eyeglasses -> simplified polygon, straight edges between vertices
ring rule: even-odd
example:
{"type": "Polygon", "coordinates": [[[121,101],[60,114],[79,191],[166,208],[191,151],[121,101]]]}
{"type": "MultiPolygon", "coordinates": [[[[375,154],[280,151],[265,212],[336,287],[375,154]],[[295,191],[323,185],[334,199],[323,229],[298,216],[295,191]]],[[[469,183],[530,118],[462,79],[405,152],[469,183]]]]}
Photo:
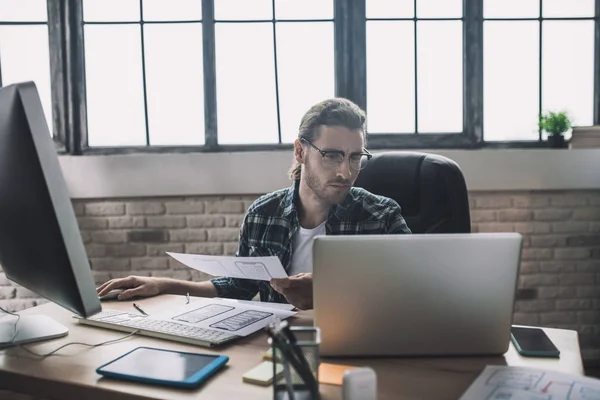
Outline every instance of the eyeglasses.
{"type": "MultiPolygon", "coordinates": [[[[305,138],[300,138],[300,140],[308,144],[315,149],[321,154],[323,167],[328,168],[333,168],[342,164],[346,156],[346,152],[339,150],[322,150],[313,144],[312,142],[305,138]]],[[[372,158],[372,154],[365,149],[362,150],[365,152],[350,153],[349,158],[349,164],[351,169],[357,171],[363,169],[365,166],[367,161],[372,158]]]]}

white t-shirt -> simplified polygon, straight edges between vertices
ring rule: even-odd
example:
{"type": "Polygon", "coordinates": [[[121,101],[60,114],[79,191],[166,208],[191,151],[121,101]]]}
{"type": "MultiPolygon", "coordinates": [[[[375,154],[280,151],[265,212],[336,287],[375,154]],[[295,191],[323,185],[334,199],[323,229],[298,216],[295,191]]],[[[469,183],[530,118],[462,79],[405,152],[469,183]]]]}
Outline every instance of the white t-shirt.
{"type": "Polygon", "coordinates": [[[312,249],[313,245],[313,241],[316,236],[324,235],[326,234],[325,221],[321,224],[313,229],[306,229],[301,227],[293,234],[293,253],[290,271],[289,270],[288,275],[291,276],[301,273],[312,273],[313,269],[313,253],[312,249]]]}

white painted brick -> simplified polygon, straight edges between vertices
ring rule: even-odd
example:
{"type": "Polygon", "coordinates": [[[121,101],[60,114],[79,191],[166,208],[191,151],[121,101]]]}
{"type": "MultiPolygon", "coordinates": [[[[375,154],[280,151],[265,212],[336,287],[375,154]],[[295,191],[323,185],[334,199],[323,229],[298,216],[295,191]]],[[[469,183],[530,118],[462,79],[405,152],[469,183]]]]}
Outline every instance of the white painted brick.
{"type": "Polygon", "coordinates": [[[578,311],[577,314],[577,318],[579,323],[584,324],[596,324],[600,323],[600,312],[596,310],[597,311],[578,311]]]}
{"type": "Polygon", "coordinates": [[[530,274],[537,273],[540,271],[539,266],[539,262],[535,261],[522,261],[520,265],[520,273],[523,274],[530,274]]]}
{"type": "Polygon", "coordinates": [[[511,199],[509,196],[497,195],[484,195],[475,198],[475,208],[491,208],[496,209],[509,208],[511,204],[511,199]]]}
{"type": "Polygon", "coordinates": [[[560,298],[575,298],[577,294],[576,290],[578,289],[575,287],[564,287],[558,286],[556,287],[541,287],[537,289],[538,294],[538,298],[542,299],[547,298],[557,299],[560,298]]]}
{"type": "Polygon", "coordinates": [[[127,203],[127,213],[130,215],[156,215],[165,214],[166,208],[164,204],[160,202],[148,202],[141,201],[137,202],[127,203]]]}
{"type": "Polygon", "coordinates": [[[543,209],[541,210],[534,210],[534,220],[541,221],[559,221],[568,220],[572,214],[572,210],[568,209],[543,209]]]}
{"type": "Polygon", "coordinates": [[[147,217],[146,220],[147,227],[152,228],[166,228],[170,229],[179,228],[184,228],[186,225],[186,221],[185,217],[181,216],[157,216],[155,217],[147,217]]]}
{"type": "Polygon", "coordinates": [[[553,248],[566,246],[567,240],[567,236],[561,235],[535,235],[530,237],[531,245],[533,247],[551,247],[553,248]]]}
{"type": "Polygon", "coordinates": [[[206,202],[206,214],[240,214],[244,212],[244,205],[243,201],[237,200],[214,200],[206,202]]]}
{"type": "Polygon", "coordinates": [[[512,206],[516,208],[542,208],[548,206],[550,203],[550,198],[546,196],[540,195],[531,195],[527,196],[523,195],[524,196],[512,196],[512,206]]]}
{"type": "Polygon", "coordinates": [[[523,249],[522,250],[522,260],[526,261],[531,260],[547,260],[552,259],[553,249],[533,248],[523,249]]]}
{"type": "MultiPolygon", "coordinates": [[[[476,201],[472,194],[469,194],[468,200],[469,204],[469,209],[472,210],[476,208],[476,201]]],[[[246,207],[249,208],[249,207],[250,206],[246,207]]]]}
{"type": "Polygon", "coordinates": [[[182,214],[200,214],[204,213],[204,202],[199,200],[184,200],[186,201],[170,202],[166,202],[166,210],[167,214],[171,214],[175,215],[182,214]]]}
{"type": "Polygon", "coordinates": [[[546,273],[569,272],[576,272],[576,266],[575,262],[571,261],[544,261],[540,263],[540,271],[546,273]]]}
{"type": "Polygon", "coordinates": [[[588,273],[561,273],[559,276],[559,281],[560,285],[567,286],[583,286],[588,284],[594,280],[594,274],[588,273]]]}
{"type": "Polygon", "coordinates": [[[168,259],[165,257],[145,257],[141,258],[131,258],[131,267],[133,271],[142,270],[165,270],[169,267],[168,263],[168,259]]]}
{"type": "Polygon", "coordinates": [[[582,234],[570,235],[567,239],[567,246],[600,246],[600,234],[593,234],[586,233],[582,234]]]}
{"type": "Polygon", "coordinates": [[[84,244],[90,243],[92,239],[91,234],[89,231],[80,231],[81,237],[82,240],[84,244]]]}
{"type": "Polygon", "coordinates": [[[539,234],[550,233],[551,231],[551,227],[550,223],[546,222],[516,222],[514,225],[514,231],[524,234],[533,233],[539,234]]]}
{"type": "Polygon", "coordinates": [[[78,217],[78,223],[80,230],[96,230],[105,229],[108,223],[106,218],[92,217],[78,217]]]}
{"type": "Polygon", "coordinates": [[[585,286],[581,286],[577,287],[577,297],[582,298],[600,298],[600,286],[593,286],[593,282],[588,282],[585,286]]]}
{"type": "Polygon", "coordinates": [[[125,214],[125,204],[121,203],[101,202],[103,203],[89,203],[85,205],[85,214],[91,216],[116,216],[125,214]]]}
{"type": "Polygon", "coordinates": [[[560,260],[579,260],[588,258],[590,255],[590,250],[586,248],[557,248],[554,252],[555,259],[560,260]]]}
{"type": "Polygon", "coordinates": [[[138,257],[146,255],[146,246],[142,244],[129,244],[123,245],[115,244],[106,245],[106,252],[107,256],[112,257],[138,257]]]}
{"type": "Polygon", "coordinates": [[[188,253],[206,255],[223,255],[223,243],[191,243],[185,245],[185,252],[188,253]]]}
{"type": "Polygon", "coordinates": [[[42,297],[40,295],[26,288],[22,287],[18,286],[20,287],[16,287],[16,296],[14,297],[21,299],[26,299],[30,298],[35,299],[42,297]]]}
{"type": "Polygon", "coordinates": [[[593,233],[600,233],[600,222],[590,222],[589,231],[593,233]]]}
{"type": "Polygon", "coordinates": [[[125,258],[90,258],[91,265],[93,270],[98,271],[123,271],[131,269],[130,260],[125,258]]]}
{"type": "Polygon", "coordinates": [[[166,252],[171,252],[180,253],[184,252],[184,244],[147,244],[147,256],[164,256],[166,252]]]}
{"type": "Polygon", "coordinates": [[[201,282],[209,280],[213,278],[212,276],[196,270],[192,270],[190,271],[191,279],[192,281],[197,282],[201,282]]]}
{"type": "Polygon", "coordinates": [[[203,242],[207,240],[207,233],[205,229],[187,229],[183,230],[170,230],[170,236],[171,242],[203,242]]]}
{"type": "Polygon", "coordinates": [[[235,228],[223,228],[219,229],[208,229],[208,240],[214,242],[237,242],[239,239],[239,229],[235,228]]]}
{"type": "Polygon", "coordinates": [[[16,287],[10,286],[3,286],[1,287],[0,288],[0,299],[2,300],[11,299],[15,298],[17,291],[16,287]]]}
{"type": "Polygon", "coordinates": [[[89,258],[96,257],[102,257],[106,256],[106,246],[101,244],[87,244],[85,247],[86,253],[89,258]]]}
{"type": "Polygon", "coordinates": [[[588,222],[578,221],[565,221],[561,222],[556,222],[552,223],[552,231],[558,233],[584,232],[587,232],[589,224],[588,222]]]}
{"type": "Polygon", "coordinates": [[[119,270],[115,271],[110,271],[111,279],[125,278],[131,276],[150,276],[151,272],[147,270],[145,271],[135,271],[135,273],[130,272],[132,271],[124,270],[119,270]]]}
{"type": "Polygon", "coordinates": [[[0,273],[0,286],[7,286],[12,284],[10,280],[7,278],[5,273],[0,273]]]}
{"type": "Polygon", "coordinates": [[[479,232],[514,232],[514,224],[506,222],[495,222],[493,223],[479,223],[478,226],[479,232]]]}
{"type": "MultiPolygon", "coordinates": [[[[191,280],[191,276],[190,271],[186,270],[182,270],[176,271],[164,270],[166,271],[151,271],[151,276],[156,277],[166,278],[170,278],[180,280],[189,281],[191,280]]],[[[183,295],[182,297],[182,301],[184,299],[183,295]]]]}
{"type": "Polygon", "coordinates": [[[238,243],[224,243],[224,255],[234,256],[237,251],[239,246],[238,243]]]}
{"type": "Polygon", "coordinates": [[[126,231],[115,231],[106,230],[102,231],[97,231],[91,232],[92,240],[95,243],[108,244],[127,243],[127,235],[126,231]]]}
{"type": "Polygon", "coordinates": [[[0,306],[10,312],[15,312],[24,310],[36,306],[37,304],[36,300],[30,299],[10,299],[8,300],[4,300],[0,301],[0,306]]]}
{"type": "Polygon", "coordinates": [[[591,206],[600,206],[600,194],[599,192],[595,192],[588,197],[590,207],[591,206]]]}
{"type": "Polygon", "coordinates": [[[576,263],[578,272],[600,272],[600,261],[581,261],[576,263]]]}
{"type": "Polygon", "coordinates": [[[108,217],[108,227],[111,229],[124,229],[141,228],[145,228],[145,217],[108,217]]]}
{"type": "Polygon", "coordinates": [[[239,228],[241,225],[243,221],[244,217],[244,215],[227,215],[226,218],[226,225],[229,227],[234,227],[239,228]]]}
{"type": "Polygon", "coordinates": [[[244,210],[248,210],[254,203],[256,201],[256,197],[254,200],[245,200],[243,203],[243,208],[244,210]]]}
{"type": "Polygon", "coordinates": [[[530,221],[533,216],[533,211],[529,210],[510,209],[506,210],[502,210],[498,211],[498,221],[513,221],[517,222],[530,221]]]}
{"type": "Polygon", "coordinates": [[[556,301],[556,309],[560,311],[563,310],[586,310],[591,309],[592,305],[592,301],[588,299],[560,299],[556,301]]]}
{"type": "Polygon", "coordinates": [[[524,288],[534,288],[544,286],[556,286],[558,283],[558,275],[548,274],[531,274],[529,275],[523,275],[519,277],[519,287],[524,288]]]}
{"type": "Polygon", "coordinates": [[[201,215],[197,216],[187,216],[187,226],[192,228],[197,227],[206,227],[204,228],[213,227],[224,227],[226,223],[224,216],[212,215],[201,215]]]}
{"type": "Polygon", "coordinates": [[[539,314],[537,313],[530,313],[516,312],[513,316],[513,320],[512,324],[517,325],[525,325],[532,326],[539,325],[539,319],[540,321],[539,314]]]}
{"type": "Polygon", "coordinates": [[[171,257],[169,257],[168,262],[170,271],[171,270],[188,270],[191,268],[171,257]]]}
{"type": "Polygon", "coordinates": [[[558,207],[578,207],[587,205],[587,196],[584,194],[565,194],[563,195],[556,195],[551,197],[551,205],[558,207]]]}
{"type": "Polygon", "coordinates": [[[81,202],[77,201],[72,201],[72,205],[74,212],[76,216],[81,216],[85,215],[85,204],[81,202]]]}
{"type": "Polygon", "coordinates": [[[497,212],[494,210],[479,210],[475,209],[470,211],[471,222],[487,222],[496,221],[497,219],[497,212]]]}
{"type": "Polygon", "coordinates": [[[520,312],[545,312],[552,311],[556,310],[555,300],[551,299],[541,299],[537,300],[519,300],[515,302],[515,311],[520,312]]]}
{"type": "Polygon", "coordinates": [[[99,286],[104,283],[110,280],[111,278],[109,273],[104,271],[92,271],[94,278],[94,279],[96,286],[99,286]]]}
{"type": "Polygon", "coordinates": [[[572,216],[574,220],[585,221],[600,221],[600,207],[595,208],[588,208],[574,209],[572,216]]]}
{"type": "Polygon", "coordinates": [[[522,239],[522,247],[526,248],[531,247],[531,241],[529,236],[524,236],[522,239]]]}
{"type": "Polygon", "coordinates": [[[577,317],[574,312],[568,311],[559,311],[555,312],[547,312],[541,314],[541,321],[540,321],[542,325],[559,324],[572,324],[577,322],[577,317]]]}

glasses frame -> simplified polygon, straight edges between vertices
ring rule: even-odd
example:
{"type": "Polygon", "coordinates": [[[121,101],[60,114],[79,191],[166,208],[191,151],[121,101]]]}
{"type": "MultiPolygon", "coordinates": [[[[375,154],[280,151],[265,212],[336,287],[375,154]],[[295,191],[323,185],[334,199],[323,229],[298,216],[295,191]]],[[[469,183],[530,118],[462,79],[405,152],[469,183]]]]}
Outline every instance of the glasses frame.
{"type": "MultiPolygon", "coordinates": [[[[346,158],[346,153],[341,150],[323,150],[316,146],[309,140],[301,136],[300,141],[308,144],[312,147],[319,152],[322,157],[323,161],[328,154],[339,154],[342,156],[341,161],[336,165],[341,165],[346,158]]],[[[363,152],[354,152],[349,154],[348,158],[354,155],[359,155],[367,157],[368,162],[373,156],[366,148],[363,148],[363,152]]],[[[358,169],[352,168],[352,165],[349,161],[350,168],[355,171],[359,171],[363,169],[363,164],[361,161],[361,165],[358,169]]]]}

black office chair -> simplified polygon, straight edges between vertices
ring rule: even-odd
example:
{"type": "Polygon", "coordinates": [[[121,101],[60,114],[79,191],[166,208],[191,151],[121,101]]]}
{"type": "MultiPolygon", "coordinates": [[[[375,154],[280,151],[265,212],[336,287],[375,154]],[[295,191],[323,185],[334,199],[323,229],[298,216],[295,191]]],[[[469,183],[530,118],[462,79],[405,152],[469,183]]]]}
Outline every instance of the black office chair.
{"type": "Polygon", "coordinates": [[[458,164],[449,158],[433,154],[404,151],[394,151],[375,154],[358,176],[355,186],[364,188],[372,193],[392,198],[400,205],[408,226],[413,233],[469,233],[471,229],[468,195],[464,177],[458,164]]]}

